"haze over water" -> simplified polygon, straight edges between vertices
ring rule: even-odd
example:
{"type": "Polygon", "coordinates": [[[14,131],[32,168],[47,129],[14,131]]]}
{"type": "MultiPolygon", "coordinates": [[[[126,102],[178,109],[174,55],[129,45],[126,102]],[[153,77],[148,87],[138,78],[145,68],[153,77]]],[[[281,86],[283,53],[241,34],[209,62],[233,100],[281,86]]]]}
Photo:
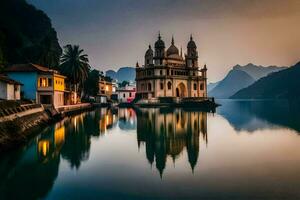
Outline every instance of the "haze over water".
{"type": "Polygon", "coordinates": [[[116,110],[100,109],[68,118],[63,121],[52,126],[34,138],[31,142],[14,152],[1,158],[0,163],[0,199],[16,198],[33,199],[40,198],[53,199],[66,198],[70,199],[91,198],[117,198],[121,199],[162,198],[188,198],[249,199],[257,198],[266,199],[300,199],[299,182],[300,155],[298,151],[300,144],[300,121],[299,114],[295,112],[294,104],[280,102],[250,101],[235,101],[227,100],[221,102],[222,106],[217,109],[215,114],[198,111],[190,111],[179,109],[151,109],[143,110],[123,109],[116,110]]]}

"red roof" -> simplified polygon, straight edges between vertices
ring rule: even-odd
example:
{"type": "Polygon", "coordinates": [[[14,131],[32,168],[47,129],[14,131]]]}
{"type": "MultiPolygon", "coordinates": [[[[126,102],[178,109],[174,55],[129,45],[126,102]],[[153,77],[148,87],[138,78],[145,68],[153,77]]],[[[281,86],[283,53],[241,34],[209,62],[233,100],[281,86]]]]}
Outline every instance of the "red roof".
{"type": "Polygon", "coordinates": [[[9,78],[7,76],[1,75],[0,76],[0,81],[11,84],[19,85],[23,85],[23,84],[19,82],[9,78]]]}
{"type": "Polygon", "coordinates": [[[5,68],[5,72],[48,72],[50,73],[55,71],[45,67],[35,64],[29,63],[27,64],[16,64],[11,66],[6,69],[5,68]]]}

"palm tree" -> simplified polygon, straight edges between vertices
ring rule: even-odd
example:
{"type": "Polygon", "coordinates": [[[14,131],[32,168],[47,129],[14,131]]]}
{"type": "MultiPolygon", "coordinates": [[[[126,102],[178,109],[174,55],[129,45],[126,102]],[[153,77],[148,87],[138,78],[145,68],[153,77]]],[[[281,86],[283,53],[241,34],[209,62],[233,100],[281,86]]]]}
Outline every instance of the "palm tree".
{"type": "Polygon", "coordinates": [[[63,54],[60,61],[61,62],[60,66],[60,70],[63,75],[67,76],[70,82],[75,88],[75,92],[78,92],[79,88],[78,86],[82,86],[84,82],[87,78],[90,70],[89,59],[88,61],[88,56],[87,54],[83,54],[84,49],[80,49],[79,45],[73,45],[67,44],[69,45],[64,46],[64,49],[63,54]]]}

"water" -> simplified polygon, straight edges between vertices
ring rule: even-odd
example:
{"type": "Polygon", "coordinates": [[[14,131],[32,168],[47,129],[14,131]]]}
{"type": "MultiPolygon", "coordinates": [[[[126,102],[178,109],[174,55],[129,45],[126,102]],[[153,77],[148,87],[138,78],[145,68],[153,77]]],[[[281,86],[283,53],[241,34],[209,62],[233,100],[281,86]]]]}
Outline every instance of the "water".
{"type": "Polygon", "coordinates": [[[101,109],[68,118],[48,128],[26,145],[16,151],[1,157],[0,164],[0,199],[117,199],[181,199],[255,199],[300,199],[300,150],[300,131],[299,104],[292,105],[288,102],[242,101],[232,101],[226,100],[220,102],[223,106],[218,108],[216,114],[197,111],[187,111],[179,109],[147,109],[135,111],[131,109],[125,109],[113,110],[101,109]]]}

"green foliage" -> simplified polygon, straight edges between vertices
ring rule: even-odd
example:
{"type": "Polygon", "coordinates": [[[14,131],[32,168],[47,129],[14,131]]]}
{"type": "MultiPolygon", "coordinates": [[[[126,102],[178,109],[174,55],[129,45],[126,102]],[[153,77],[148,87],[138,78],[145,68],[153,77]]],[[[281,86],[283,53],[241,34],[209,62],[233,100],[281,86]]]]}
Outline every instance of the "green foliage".
{"type": "Polygon", "coordinates": [[[29,63],[29,62],[49,67],[57,67],[59,63],[59,59],[62,51],[58,41],[56,32],[53,28],[50,20],[47,15],[33,6],[28,4],[25,0],[6,0],[1,2],[0,9],[0,45],[3,58],[7,64],[24,63],[29,63]]]}
{"type": "Polygon", "coordinates": [[[99,88],[99,74],[100,74],[98,70],[92,70],[89,74],[87,79],[84,84],[84,91],[86,96],[96,96],[98,94],[99,88]]]}
{"type": "Polygon", "coordinates": [[[124,87],[130,84],[129,83],[128,81],[127,81],[123,81],[123,82],[118,84],[119,87],[124,87]]]}

